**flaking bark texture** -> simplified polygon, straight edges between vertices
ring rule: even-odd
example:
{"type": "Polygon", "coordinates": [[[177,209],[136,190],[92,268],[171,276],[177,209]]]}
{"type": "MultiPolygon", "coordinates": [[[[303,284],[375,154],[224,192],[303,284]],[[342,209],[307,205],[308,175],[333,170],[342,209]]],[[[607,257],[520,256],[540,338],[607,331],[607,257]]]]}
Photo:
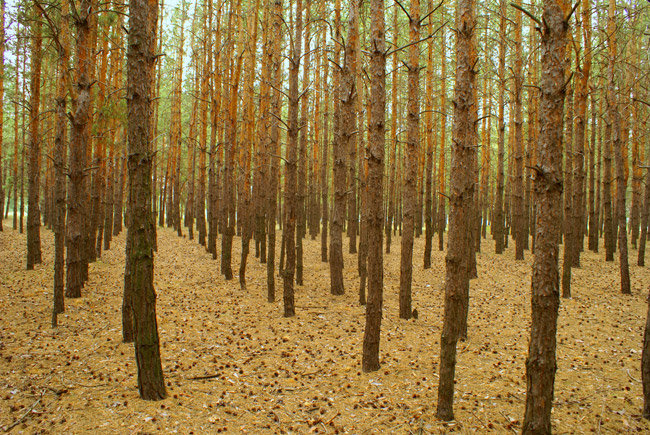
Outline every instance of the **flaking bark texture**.
{"type": "Polygon", "coordinates": [[[564,62],[568,24],[565,20],[567,9],[564,0],[543,0],[543,25],[541,39],[541,91],[539,111],[540,130],[536,168],[533,183],[535,201],[537,205],[535,244],[536,253],[532,269],[531,290],[532,324],[526,368],[527,392],[523,434],[551,433],[551,414],[556,366],[556,336],[559,301],[559,276],[558,267],[562,180],[561,170],[563,111],[565,96],[565,66],[564,62]]]}
{"type": "Polygon", "coordinates": [[[41,10],[34,2],[34,20],[32,26],[31,68],[30,89],[31,96],[30,101],[29,156],[28,183],[28,206],[27,229],[27,270],[32,270],[35,264],[40,264],[42,260],[40,236],[40,178],[41,145],[40,130],[40,91],[42,52],[41,19],[41,10]]]}
{"type": "Polygon", "coordinates": [[[399,307],[399,317],[405,319],[410,319],[412,314],[412,277],[413,269],[412,265],[414,230],[415,223],[418,165],[418,158],[420,142],[419,125],[420,116],[419,53],[420,48],[416,44],[419,39],[420,27],[420,0],[411,0],[410,20],[409,24],[410,32],[410,39],[408,73],[407,132],[404,187],[403,236],[401,240],[399,307]]]}
{"type": "Polygon", "coordinates": [[[363,372],[371,372],[380,369],[379,356],[380,335],[383,301],[383,273],[382,226],[384,221],[383,208],[383,188],[385,129],[385,107],[386,103],[385,84],[386,50],[384,12],[384,0],[370,0],[370,7],[370,58],[369,73],[371,80],[370,103],[370,118],[368,128],[368,146],[366,154],[368,165],[367,209],[368,213],[367,227],[368,239],[368,298],[366,307],[362,362],[363,372]]]}
{"type": "Polygon", "coordinates": [[[496,186],[496,200],[494,213],[494,217],[492,221],[493,228],[493,235],[495,242],[495,252],[499,254],[503,253],[504,247],[504,241],[507,237],[504,227],[504,181],[505,139],[505,119],[504,115],[506,78],[505,71],[506,43],[505,45],[506,23],[506,4],[505,0],[499,0],[499,6],[500,10],[499,45],[498,78],[499,76],[498,115],[498,144],[496,186]]]}
{"type": "Polygon", "coordinates": [[[285,242],[286,261],[282,272],[283,284],[284,317],[291,317],[295,315],[294,289],[294,281],[296,260],[295,243],[295,235],[297,211],[297,168],[298,134],[299,130],[298,119],[299,102],[300,98],[298,87],[298,77],[302,47],[302,30],[303,26],[302,15],[302,0],[296,0],[296,14],[294,26],[294,34],[292,50],[290,61],[289,82],[289,93],[287,144],[285,168],[285,189],[284,193],[285,203],[285,223],[283,231],[285,242]]]}
{"type": "Polygon", "coordinates": [[[130,16],[129,24],[127,60],[127,93],[128,163],[129,179],[128,188],[127,263],[131,274],[130,283],[125,283],[125,292],[131,293],[131,303],[134,321],[135,343],[135,354],[138,371],[138,387],[141,398],[147,400],[160,400],[166,397],[160,354],[155,305],[156,296],[153,284],[154,261],[153,256],[153,225],[151,186],[152,154],[151,140],[152,106],[151,102],[153,81],[156,27],[158,16],[158,0],[130,0],[129,5],[130,16]]]}
{"type": "Polygon", "coordinates": [[[444,318],[441,339],[440,372],[440,382],[438,391],[437,418],[447,421],[454,419],[453,400],[456,359],[456,346],[464,321],[462,316],[467,316],[467,297],[469,289],[469,259],[471,246],[469,237],[474,191],[473,159],[476,153],[476,100],[475,41],[474,37],[476,24],[474,0],[459,0],[456,4],[456,27],[457,31],[456,50],[457,58],[455,84],[453,134],[450,173],[450,221],[446,262],[444,318]]]}
{"type": "Polygon", "coordinates": [[[58,45],[57,74],[57,88],[55,112],[56,120],[56,127],[54,145],[54,160],[55,176],[54,199],[55,203],[54,212],[55,251],[54,272],[54,281],[52,321],[52,327],[56,327],[58,323],[58,314],[64,312],[65,245],[66,181],[65,168],[67,164],[67,151],[66,147],[67,133],[66,105],[67,91],[67,77],[69,50],[69,40],[68,17],[69,5],[68,0],[64,0],[61,5],[60,31],[60,45],[58,45]]]}

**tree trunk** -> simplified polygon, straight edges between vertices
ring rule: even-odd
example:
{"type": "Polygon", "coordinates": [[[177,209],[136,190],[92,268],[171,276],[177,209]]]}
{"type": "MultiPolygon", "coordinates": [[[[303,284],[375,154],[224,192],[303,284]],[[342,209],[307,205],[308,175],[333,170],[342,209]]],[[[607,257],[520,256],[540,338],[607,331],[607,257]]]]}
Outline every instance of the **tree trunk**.
{"type": "MultiPolygon", "coordinates": [[[[0,102],[4,102],[4,62],[5,40],[5,1],[1,0],[0,3],[0,102]]],[[[3,226],[2,221],[6,217],[4,209],[4,198],[5,194],[4,190],[5,180],[6,171],[2,164],[3,140],[3,127],[4,121],[0,125],[0,231],[3,231],[3,226]]],[[[4,120],[4,104],[0,104],[0,120],[4,120]]],[[[7,212],[9,208],[9,204],[7,202],[7,212]]]]}
{"type": "MultiPolygon", "coordinates": [[[[435,209],[433,204],[437,195],[433,190],[433,160],[435,159],[434,142],[436,137],[434,131],[433,102],[434,98],[433,91],[434,71],[433,54],[434,42],[432,37],[428,42],[428,51],[426,81],[425,104],[426,151],[425,188],[425,205],[424,210],[425,232],[425,243],[423,259],[423,268],[428,270],[431,266],[431,255],[434,231],[435,227],[435,209]]],[[[427,30],[430,34],[433,33],[433,20],[429,20],[429,24],[427,30]]],[[[432,0],[428,0],[427,4],[429,9],[433,9],[432,0]]]]}
{"type": "MultiPolygon", "coordinates": [[[[267,302],[275,302],[275,261],[276,239],[277,194],[279,182],[279,155],[280,151],[278,118],[271,122],[269,137],[269,146],[271,157],[269,161],[269,172],[270,176],[267,209],[267,233],[268,237],[267,252],[267,302]]],[[[282,79],[281,45],[283,40],[282,36],[283,9],[282,0],[273,0],[271,15],[271,25],[272,45],[270,50],[271,78],[274,90],[271,94],[271,113],[279,118],[281,111],[281,100],[279,91],[282,79]]]]}
{"type": "Polygon", "coordinates": [[[30,98],[30,123],[29,166],[28,175],[29,179],[28,192],[27,254],[27,270],[32,270],[35,264],[40,264],[42,260],[40,236],[40,211],[39,204],[41,144],[39,115],[40,117],[40,88],[42,53],[41,18],[41,11],[34,1],[34,20],[32,26],[31,69],[30,98]]]}
{"type": "Polygon", "coordinates": [[[158,2],[154,0],[130,0],[129,5],[130,16],[129,22],[127,62],[127,103],[129,194],[127,236],[127,268],[131,271],[130,283],[125,283],[125,293],[130,293],[134,321],[135,341],[135,354],[138,371],[138,388],[141,398],[147,400],[160,400],[166,397],[160,354],[155,305],[156,294],[153,285],[153,217],[151,211],[151,187],[152,151],[151,140],[152,108],[151,100],[154,75],[156,28],[158,16],[158,2]]]}
{"type": "Polygon", "coordinates": [[[371,78],[370,109],[370,119],[368,127],[368,145],[366,155],[368,163],[368,179],[367,202],[368,218],[367,222],[368,240],[368,300],[366,306],[362,361],[363,372],[371,372],[380,369],[379,356],[380,333],[383,301],[383,254],[382,250],[383,200],[384,154],[385,140],[385,83],[386,51],[384,13],[384,0],[371,0],[370,5],[370,55],[369,73],[371,78]]]}
{"type": "Polygon", "coordinates": [[[303,35],[305,52],[304,59],[302,85],[305,93],[301,100],[299,128],[297,186],[297,203],[296,216],[297,220],[296,235],[296,285],[303,285],[303,239],[306,234],[306,221],[307,217],[306,213],[307,185],[307,144],[309,133],[309,121],[308,112],[309,108],[310,46],[310,36],[309,25],[311,18],[311,2],[306,0],[305,9],[305,20],[308,25],[303,35]]]}
{"type": "Polygon", "coordinates": [[[476,96],[476,70],[475,72],[476,48],[474,34],[476,24],[474,0],[459,0],[456,5],[456,21],[455,26],[457,30],[453,138],[450,174],[450,225],[446,262],[445,297],[444,319],[441,340],[440,371],[440,380],[438,392],[437,418],[447,421],[454,419],[453,400],[456,359],[456,345],[466,320],[468,299],[469,283],[470,229],[468,225],[471,221],[472,213],[471,209],[474,197],[474,175],[472,169],[476,151],[476,121],[477,117],[476,96]]]}
{"type": "MultiPolygon", "coordinates": [[[[329,212],[329,189],[328,178],[329,156],[330,145],[329,138],[329,127],[331,92],[325,92],[324,99],[323,132],[323,136],[321,164],[321,178],[320,182],[322,226],[321,233],[321,262],[328,262],[328,245],[327,241],[329,212]]],[[[325,61],[323,76],[323,89],[328,89],[329,67],[330,61],[325,61]]]]}
{"type": "Polygon", "coordinates": [[[504,117],[506,79],[505,70],[506,46],[506,4],[505,0],[499,0],[500,13],[499,42],[499,63],[498,68],[499,86],[498,105],[499,109],[498,114],[498,143],[496,189],[496,201],[494,215],[492,222],[493,228],[493,235],[495,242],[495,250],[496,254],[501,254],[504,250],[504,242],[507,237],[504,230],[504,184],[505,136],[505,115],[504,117]]]}
{"type": "MultiPolygon", "coordinates": [[[[523,175],[524,157],[523,134],[523,107],[522,103],[523,85],[522,34],[522,14],[521,10],[515,10],[515,49],[514,82],[514,102],[515,120],[514,127],[515,131],[514,146],[514,161],[513,200],[513,233],[515,240],[515,260],[524,260],[524,237],[528,237],[524,232],[525,227],[524,220],[524,186],[523,175]]],[[[517,4],[521,5],[521,0],[517,0],[517,4]]]]}
{"type": "Polygon", "coordinates": [[[66,110],[68,61],[69,57],[69,28],[68,21],[69,5],[68,0],[64,0],[61,4],[60,32],[61,38],[58,47],[57,72],[56,117],[56,128],[54,146],[54,155],[55,179],[54,196],[55,204],[54,211],[55,215],[54,220],[55,245],[53,307],[52,316],[52,327],[56,327],[58,323],[58,314],[64,312],[65,260],[65,223],[66,201],[66,177],[65,170],[67,163],[67,152],[66,148],[67,132],[66,110]]]}
{"type": "Polygon", "coordinates": [[[285,251],[286,261],[282,272],[283,282],[284,317],[291,317],[295,315],[294,289],[294,282],[296,255],[295,248],[295,232],[297,208],[297,200],[296,196],[298,136],[299,131],[298,116],[300,97],[298,86],[298,77],[302,48],[303,11],[302,0],[296,0],[295,4],[296,12],[293,32],[294,30],[293,46],[291,52],[289,77],[287,146],[285,168],[285,190],[284,194],[285,202],[285,222],[283,230],[283,234],[285,241],[285,251]]]}
{"type": "Polygon", "coordinates": [[[401,242],[400,280],[399,305],[400,318],[410,319],[412,314],[412,297],[411,293],[412,277],[412,264],[417,186],[418,164],[418,153],[420,144],[419,123],[420,118],[419,51],[418,43],[420,30],[420,5],[419,0],[411,0],[411,7],[409,16],[410,40],[408,70],[408,99],[405,183],[404,184],[404,231],[401,242]]]}
{"type": "Polygon", "coordinates": [[[438,245],[439,252],[444,250],[444,232],[446,228],[446,213],[445,208],[446,188],[445,160],[446,148],[447,103],[446,102],[446,48],[445,23],[444,25],[446,5],[441,5],[441,19],[443,23],[441,30],[441,86],[440,109],[441,114],[440,119],[440,151],[438,167],[438,213],[437,217],[438,245]]]}
{"type": "Polygon", "coordinates": [[[541,42],[541,63],[542,69],[539,114],[540,130],[538,148],[538,163],[534,175],[534,200],[537,205],[535,255],[532,271],[531,290],[532,322],[526,368],[527,392],[523,434],[551,433],[551,414],[556,368],[556,335],[559,298],[558,246],[560,229],[559,222],[562,189],[561,154],[563,111],[565,96],[565,57],[567,26],[565,19],[568,13],[565,0],[543,0],[543,23],[541,42]]]}

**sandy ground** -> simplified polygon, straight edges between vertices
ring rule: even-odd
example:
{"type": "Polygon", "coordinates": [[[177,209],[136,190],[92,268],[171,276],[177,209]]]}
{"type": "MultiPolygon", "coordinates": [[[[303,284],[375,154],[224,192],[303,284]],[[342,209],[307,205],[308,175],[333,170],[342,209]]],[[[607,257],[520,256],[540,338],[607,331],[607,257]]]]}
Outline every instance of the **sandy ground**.
{"type": "MultiPolygon", "coordinates": [[[[250,257],[247,290],[241,291],[237,279],[226,283],[219,272],[219,265],[195,241],[179,238],[169,229],[159,229],[159,250],[154,263],[162,357],[169,397],[161,402],[145,402],[138,398],[132,345],[121,343],[121,298],[123,282],[124,233],[115,240],[111,250],[90,267],[90,277],[81,299],[68,300],[57,330],[50,327],[53,269],[53,235],[42,229],[44,263],[32,271],[25,271],[25,236],[11,229],[11,221],[5,221],[5,231],[0,233],[0,429],[19,421],[15,433],[114,433],[319,432],[475,433],[520,431],[525,399],[525,362],[529,332],[531,255],[527,252],[525,261],[515,263],[513,243],[503,256],[494,255],[492,240],[484,241],[478,259],[479,278],[472,281],[468,341],[460,344],[455,401],[456,420],[446,424],[435,420],[443,294],[444,255],[434,249],[432,269],[421,269],[424,239],[415,239],[413,297],[420,318],[408,321],[398,319],[399,238],[393,238],[393,252],[385,257],[384,313],[381,342],[381,371],[363,375],[360,366],[365,308],[358,305],[356,258],[345,253],[345,296],[330,296],[328,265],[320,261],[320,241],[305,241],[305,285],[296,290],[297,317],[283,319],[281,302],[266,303],[265,265],[250,257]],[[214,375],[206,381],[191,377],[214,375]]],[[[574,271],[573,298],[561,302],[558,329],[558,361],[553,419],[555,433],[650,432],[650,425],[641,418],[642,401],[640,362],[650,271],[631,264],[632,296],[619,293],[618,263],[605,263],[603,254],[584,253],[581,268],[574,271]]],[[[235,273],[239,263],[239,239],[235,239],[233,259],[235,273]]],[[[636,263],[636,250],[630,250],[630,258],[636,263]]]]}

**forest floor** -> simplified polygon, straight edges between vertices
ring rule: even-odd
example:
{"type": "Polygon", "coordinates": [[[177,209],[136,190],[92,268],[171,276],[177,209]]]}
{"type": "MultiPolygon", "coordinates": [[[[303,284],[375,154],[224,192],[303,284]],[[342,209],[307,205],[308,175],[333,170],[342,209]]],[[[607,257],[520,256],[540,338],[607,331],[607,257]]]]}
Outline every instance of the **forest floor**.
{"type": "MultiPolygon", "coordinates": [[[[120,341],[124,259],[124,231],[90,268],[90,279],[80,299],[66,301],[66,312],[59,317],[60,327],[51,329],[53,262],[53,234],[42,228],[43,262],[33,271],[25,271],[26,239],[5,221],[5,231],[0,233],[0,429],[18,422],[13,431],[28,433],[118,433],[155,432],[204,433],[227,432],[362,433],[520,432],[526,393],[525,366],[529,337],[531,255],[516,263],[512,242],[504,255],[495,256],[492,240],[484,241],[477,257],[479,278],[472,281],[468,341],[459,344],[454,422],[445,423],[435,420],[443,300],[444,254],[434,249],[431,270],[422,270],[423,238],[415,239],[413,297],[420,318],[407,321],[398,319],[399,237],[393,238],[392,252],[384,257],[384,310],[381,339],[381,370],[367,375],[360,371],[365,309],[358,304],[356,258],[345,253],[345,296],[330,296],[328,265],[320,261],[320,241],[305,240],[305,285],[296,289],[297,317],[282,318],[281,279],[277,279],[277,303],[266,303],[266,267],[250,255],[247,291],[240,290],[237,278],[227,283],[219,273],[219,261],[213,261],[201,246],[166,229],[158,228],[159,250],[155,259],[155,283],[162,358],[169,398],[159,402],[145,402],[138,398],[133,347],[120,341]],[[215,375],[206,381],[191,378],[215,375]]],[[[650,424],[640,417],[643,403],[640,368],[642,339],[650,277],[650,269],[636,267],[636,250],[630,249],[631,297],[619,293],[618,261],[606,263],[603,254],[583,253],[581,269],[574,269],[573,298],[561,300],[558,328],[558,365],[552,421],[556,433],[650,432],[650,424]]],[[[239,239],[235,239],[233,269],[239,268],[239,239]]]]}

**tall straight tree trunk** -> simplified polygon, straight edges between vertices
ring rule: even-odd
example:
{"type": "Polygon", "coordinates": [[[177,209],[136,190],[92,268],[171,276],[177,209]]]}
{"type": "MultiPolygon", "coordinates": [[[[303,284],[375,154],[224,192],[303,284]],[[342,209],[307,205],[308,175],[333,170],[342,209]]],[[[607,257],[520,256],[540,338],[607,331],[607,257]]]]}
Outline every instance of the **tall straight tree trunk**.
{"type": "Polygon", "coordinates": [[[106,166],[106,149],[109,125],[109,121],[104,112],[107,98],[107,92],[106,87],[109,56],[108,58],[109,39],[106,35],[102,41],[102,47],[100,57],[100,64],[98,82],[98,109],[101,115],[97,117],[97,129],[100,133],[96,136],[95,147],[95,154],[92,167],[96,168],[93,174],[91,192],[92,220],[93,232],[96,236],[93,241],[95,258],[101,257],[104,226],[104,199],[106,187],[106,179],[107,175],[106,166]]]}
{"type": "MultiPolygon", "coordinates": [[[[239,85],[242,68],[243,52],[235,60],[235,41],[230,41],[229,46],[230,55],[226,58],[230,64],[230,74],[228,104],[224,105],[228,116],[225,128],[225,150],[223,186],[222,239],[221,272],[227,281],[233,279],[233,275],[231,262],[232,256],[232,244],[236,228],[235,178],[235,153],[237,149],[237,135],[238,97],[239,85]]],[[[233,24],[232,19],[239,20],[238,13],[241,7],[241,0],[235,5],[236,11],[231,9],[229,16],[229,28],[233,35],[239,35],[239,23],[233,24]]]]}
{"type": "Polygon", "coordinates": [[[15,62],[15,81],[14,83],[16,96],[14,104],[14,144],[13,167],[13,195],[14,199],[13,206],[13,217],[12,228],[17,231],[18,228],[18,163],[19,147],[18,149],[19,139],[19,105],[19,101],[22,97],[20,90],[19,80],[20,62],[21,58],[20,53],[20,23],[18,22],[16,26],[15,62]]]}
{"type": "MultiPolygon", "coordinates": [[[[365,305],[367,301],[366,288],[368,273],[368,208],[368,162],[366,158],[367,140],[367,135],[364,143],[363,135],[359,142],[365,146],[359,146],[359,155],[360,159],[359,166],[359,184],[360,206],[360,223],[358,260],[359,282],[359,301],[360,305],[365,305]]],[[[364,102],[364,98],[361,93],[359,98],[365,105],[367,125],[370,125],[370,99],[367,98],[368,94],[367,86],[364,86],[363,91],[366,97],[364,102]]],[[[360,131],[368,133],[368,130],[364,127],[362,118],[360,118],[360,131]]],[[[363,89],[359,89],[360,93],[363,89]]]]}
{"type": "MultiPolygon", "coordinates": [[[[4,102],[4,62],[5,40],[5,0],[0,0],[0,102],[4,102]]],[[[0,125],[0,231],[3,231],[3,226],[2,222],[4,218],[6,218],[4,210],[4,199],[5,193],[4,189],[5,181],[4,176],[7,172],[2,164],[3,140],[3,127],[4,121],[0,125]]],[[[0,104],[0,120],[4,120],[4,104],[0,104]]],[[[7,202],[7,212],[9,208],[9,204],[7,202]]]]}
{"type": "MultiPolygon", "coordinates": [[[[244,95],[245,115],[243,145],[240,149],[240,158],[239,185],[241,186],[239,195],[241,203],[240,211],[237,216],[241,222],[241,255],[239,273],[240,289],[246,289],[246,267],[250,246],[250,242],[253,232],[253,211],[251,201],[251,161],[254,146],[259,146],[259,139],[254,139],[256,123],[254,117],[254,85],[256,65],[256,49],[250,48],[246,58],[247,68],[246,86],[244,95]]],[[[249,8],[250,17],[248,33],[250,35],[249,47],[257,47],[258,28],[257,19],[259,10],[260,0],[256,0],[249,8]]]]}
{"type": "MultiPolygon", "coordinates": [[[[606,252],[606,261],[614,261],[614,253],[615,245],[613,228],[614,224],[613,221],[612,200],[611,195],[612,189],[611,185],[612,181],[613,123],[614,112],[616,109],[612,100],[615,96],[613,88],[610,94],[609,85],[606,96],[607,104],[607,112],[605,116],[605,124],[603,162],[602,193],[604,219],[604,241],[606,252]]],[[[613,75],[613,65],[611,65],[612,70],[611,74],[613,75]]]]}
{"type": "Polygon", "coordinates": [[[456,345],[466,320],[461,318],[467,315],[467,298],[469,286],[470,227],[474,189],[473,159],[475,158],[477,141],[476,128],[477,111],[476,100],[476,45],[474,36],[476,24],[474,0],[459,0],[456,5],[456,65],[452,151],[450,171],[450,225],[446,262],[445,297],[444,319],[441,340],[440,369],[440,380],[438,392],[437,418],[447,421],[454,419],[453,400],[456,359],[456,345]]]}
{"type": "Polygon", "coordinates": [[[204,37],[202,59],[203,68],[201,80],[201,91],[200,118],[201,124],[199,148],[198,180],[196,202],[196,223],[198,235],[198,241],[200,245],[206,246],[206,167],[206,157],[208,150],[207,135],[208,121],[208,102],[210,99],[210,82],[212,63],[212,35],[213,31],[211,27],[213,10],[213,3],[211,0],[207,2],[206,17],[203,22],[204,28],[204,37]]]}
{"type": "MultiPolygon", "coordinates": [[[[330,138],[329,120],[330,116],[331,101],[330,92],[324,92],[324,99],[323,134],[321,165],[321,178],[320,182],[322,226],[321,233],[321,262],[328,262],[328,245],[327,241],[329,212],[329,185],[328,181],[330,138]]],[[[328,89],[329,69],[330,61],[325,61],[323,76],[323,89],[328,89]]]]}
{"type": "MultiPolygon", "coordinates": [[[[584,46],[585,54],[582,66],[579,67],[579,56],[575,56],[578,74],[576,85],[576,109],[575,132],[575,154],[574,158],[575,178],[573,217],[574,226],[576,232],[572,246],[572,258],[574,267],[580,267],[580,255],[583,250],[585,230],[585,173],[585,145],[587,141],[587,126],[588,122],[587,113],[592,50],[591,37],[591,9],[590,0],[585,0],[582,4],[581,18],[584,37],[584,46]]],[[[580,32],[577,32],[577,39],[580,40],[580,32]]]]}
{"type": "MultiPolygon", "coordinates": [[[[433,55],[434,41],[431,37],[428,42],[428,51],[426,79],[425,106],[426,150],[427,160],[425,172],[425,208],[424,212],[425,230],[425,242],[423,264],[424,269],[429,269],[431,266],[431,255],[435,226],[436,208],[433,206],[437,196],[433,190],[433,179],[434,175],[433,171],[435,155],[434,146],[435,135],[434,131],[433,102],[434,98],[433,91],[434,70],[433,55]]],[[[433,33],[433,20],[429,20],[428,29],[429,34],[433,33]]],[[[432,0],[426,2],[429,9],[433,7],[432,0]]]]}
{"type": "Polygon", "coordinates": [[[82,0],[77,8],[82,14],[74,20],[77,28],[76,67],[76,93],[71,97],[72,113],[70,135],[68,208],[67,219],[67,232],[66,281],[66,297],[76,298],[81,296],[81,289],[86,279],[87,269],[85,250],[88,214],[87,189],[87,175],[86,170],[87,156],[91,147],[90,129],[91,113],[91,98],[92,40],[91,15],[96,13],[93,2],[89,0],[82,0]]]}
{"type": "MultiPolygon", "coordinates": [[[[570,287],[571,277],[571,270],[573,263],[573,253],[572,246],[574,242],[575,232],[573,218],[573,203],[574,189],[578,187],[574,182],[573,163],[574,159],[573,140],[573,112],[574,100],[573,83],[567,86],[567,95],[565,104],[567,108],[564,125],[565,129],[564,148],[565,153],[564,172],[564,205],[563,222],[564,232],[562,282],[562,297],[567,298],[571,297],[570,287]]],[[[569,67],[567,71],[571,71],[571,47],[572,37],[570,36],[570,41],[568,45],[569,52],[567,62],[569,67]]]]}
{"type": "MultiPolygon", "coordinates": [[[[626,294],[631,294],[629,272],[626,221],[626,195],[627,185],[626,166],[627,154],[625,150],[627,139],[627,128],[622,128],[622,122],[627,123],[627,120],[622,121],[616,91],[615,74],[615,61],[618,54],[617,47],[616,0],[609,0],[609,9],[607,30],[609,35],[608,40],[609,61],[608,68],[608,104],[609,120],[611,124],[611,142],[615,156],[616,172],[616,215],[617,225],[613,224],[613,229],[618,228],[619,260],[621,287],[621,293],[626,294]],[[625,137],[621,137],[625,131],[625,137]]],[[[627,97],[623,97],[621,103],[626,104],[627,97]]]]}
{"type": "Polygon", "coordinates": [[[67,164],[67,122],[66,115],[67,79],[69,52],[69,27],[68,23],[69,5],[68,0],[64,0],[61,4],[60,33],[60,43],[58,47],[57,72],[56,117],[56,128],[54,146],[55,183],[54,192],[55,205],[54,210],[55,215],[54,220],[55,245],[53,303],[52,320],[52,327],[56,327],[58,323],[58,314],[64,312],[65,260],[65,224],[66,202],[66,179],[65,168],[67,164]]]}
{"type": "Polygon", "coordinates": [[[600,125],[597,121],[597,108],[595,102],[595,97],[592,93],[591,102],[591,143],[589,153],[589,216],[588,239],[588,249],[596,253],[598,249],[599,228],[598,221],[598,216],[599,212],[596,208],[597,200],[595,197],[596,191],[596,164],[595,160],[596,152],[596,131],[600,125]]]}
{"type": "Polygon", "coordinates": [[[311,18],[311,2],[306,0],[305,9],[305,19],[307,26],[303,36],[305,53],[304,57],[302,85],[305,92],[301,100],[299,128],[298,159],[297,186],[297,202],[296,253],[296,285],[303,285],[303,239],[306,234],[306,226],[307,216],[306,211],[307,201],[307,171],[308,167],[307,154],[307,145],[309,134],[309,120],[308,113],[309,109],[310,63],[310,37],[309,25],[311,18]]]}
{"type": "Polygon", "coordinates": [[[296,259],[295,244],[295,236],[297,197],[296,199],[298,135],[299,131],[298,116],[300,97],[298,86],[298,79],[302,49],[303,10],[302,5],[302,0],[296,0],[295,5],[296,13],[293,27],[294,34],[290,60],[289,81],[289,95],[287,133],[287,147],[285,167],[285,209],[284,213],[285,221],[283,232],[285,243],[286,261],[282,272],[283,282],[284,317],[291,317],[295,315],[294,289],[295,263],[296,259]]]}
{"type": "Polygon", "coordinates": [[[151,190],[152,148],[151,143],[152,105],[151,100],[154,75],[156,29],[158,17],[158,2],[154,0],[130,0],[129,5],[130,16],[129,22],[127,62],[127,103],[129,194],[127,236],[127,268],[131,274],[129,283],[125,283],[125,293],[130,292],[134,320],[135,342],[135,354],[138,371],[138,388],[141,398],[147,400],[160,400],[166,397],[160,354],[155,305],[156,294],[153,285],[153,216],[151,212],[151,190]]]}
{"type": "MultiPolygon", "coordinates": [[[[646,167],[644,200],[642,209],[641,220],[641,232],[639,242],[637,264],[639,266],[645,266],[645,255],[646,243],[648,236],[648,230],[650,210],[650,168],[646,167]]],[[[650,157],[650,155],[646,153],[646,159],[645,166],[647,166],[647,161],[650,157]]]]}
{"type": "Polygon", "coordinates": [[[358,215],[357,204],[357,184],[356,163],[357,147],[360,142],[360,134],[357,127],[360,124],[357,113],[361,114],[359,107],[359,101],[358,94],[361,90],[356,86],[359,82],[358,70],[359,56],[359,2],[353,1],[350,4],[350,11],[348,29],[348,37],[346,43],[346,64],[349,66],[348,70],[353,82],[352,91],[346,103],[352,105],[351,117],[345,120],[347,127],[352,129],[347,142],[348,160],[348,193],[347,197],[348,203],[348,218],[347,233],[349,240],[349,254],[357,254],[358,215]]]}
{"type": "Polygon", "coordinates": [[[534,172],[534,192],[537,205],[535,255],[532,271],[531,290],[532,321],[526,369],[527,391],[523,434],[551,433],[551,414],[556,368],[556,337],[559,296],[558,246],[560,231],[559,220],[561,209],[562,179],[561,166],[562,153],[563,109],[565,97],[565,55],[568,24],[565,19],[569,11],[564,0],[543,0],[543,26],[541,30],[541,63],[542,69],[539,114],[540,129],[538,149],[538,164],[534,172]]]}
{"type": "Polygon", "coordinates": [[[440,119],[440,151],[438,167],[438,213],[437,217],[438,247],[439,251],[443,251],[444,247],[444,233],[446,226],[446,213],[445,209],[446,187],[445,159],[446,151],[446,127],[447,123],[446,82],[446,42],[444,18],[445,5],[441,5],[441,19],[443,23],[441,30],[441,86],[440,109],[441,114],[440,119]]]}
{"type": "Polygon", "coordinates": [[[367,222],[368,234],[368,300],[366,306],[362,361],[363,372],[371,372],[380,369],[379,356],[380,333],[383,301],[383,254],[382,249],[383,199],[384,153],[385,143],[385,84],[386,52],[384,10],[384,0],[370,0],[370,9],[370,57],[369,74],[371,78],[370,107],[370,119],[368,127],[368,145],[366,155],[368,163],[368,179],[367,202],[368,218],[367,222]]]}
{"type": "MultiPolygon", "coordinates": [[[[524,221],[524,183],[523,176],[524,156],[523,133],[523,106],[522,102],[523,84],[522,33],[522,12],[518,9],[515,13],[515,51],[514,74],[514,102],[515,120],[514,127],[515,131],[514,146],[514,178],[512,181],[514,185],[513,190],[513,233],[515,240],[515,260],[524,260],[524,237],[528,237],[524,233],[525,226],[524,221]]],[[[521,0],[517,0],[517,4],[521,7],[521,0]]]]}
{"type": "Polygon", "coordinates": [[[499,109],[498,114],[498,143],[496,187],[496,201],[493,221],[492,225],[494,226],[493,235],[495,242],[495,252],[499,254],[503,253],[505,240],[507,237],[504,227],[504,184],[505,136],[505,114],[504,116],[506,79],[505,70],[506,48],[506,4],[505,0],[499,0],[500,15],[498,68],[499,86],[498,105],[499,109]]]}
{"type": "Polygon", "coordinates": [[[39,115],[40,116],[40,91],[42,52],[41,17],[41,11],[34,1],[34,20],[32,26],[31,68],[30,89],[30,121],[29,168],[28,175],[29,179],[28,192],[27,252],[27,270],[32,270],[35,264],[40,264],[42,260],[40,234],[40,209],[39,205],[41,144],[39,115]]]}
{"type": "MultiPolygon", "coordinates": [[[[338,82],[339,87],[335,90],[338,108],[336,116],[333,146],[333,169],[332,176],[334,191],[334,197],[330,233],[329,261],[330,265],[330,292],[334,295],[344,295],[343,269],[344,265],[343,258],[342,234],[345,218],[346,206],[347,146],[353,132],[350,124],[354,115],[355,108],[351,100],[354,92],[354,79],[350,72],[350,61],[346,53],[344,57],[344,63],[338,74],[339,78],[338,82]]],[[[337,0],[337,9],[341,1],[337,0]]]]}
{"type": "Polygon", "coordinates": [[[404,231],[401,242],[400,280],[399,303],[400,318],[410,319],[412,315],[412,264],[417,186],[418,164],[418,153],[420,144],[419,123],[420,118],[419,51],[418,43],[420,31],[420,5],[419,0],[411,0],[411,5],[409,17],[410,39],[408,71],[408,99],[405,183],[404,184],[404,231]]]}
{"type": "MultiPolygon", "coordinates": [[[[392,62],[391,85],[391,134],[389,164],[389,182],[387,220],[385,225],[386,241],[386,254],[390,253],[392,238],[392,234],[393,222],[397,220],[395,217],[396,201],[396,177],[397,165],[398,131],[398,118],[399,114],[398,105],[399,86],[398,63],[398,56],[393,56],[392,62]]],[[[398,15],[398,8],[395,6],[393,14],[393,46],[398,47],[399,28],[397,19],[398,15]]]]}
{"type": "MultiPolygon", "coordinates": [[[[267,208],[267,235],[268,239],[267,250],[267,302],[275,302],[275,261],[276,239],[277,194],[279,182],[279,161],[278,156],[280,151],[278,119],[274,119],[270,124],[269,143],[269,148],[272,155],[269,161],[269,171],[270,177],[267,208]]],[[[280,116],[281,109],[280,88],[282,80],[281,44],[283,39],[281,30],[283,20],[282,13],[283,9],[282,0],[272,0],[271,21],[271,35],[276,35],[272,38],[272,45],[270,51],[271,73],[271,79],[274,91],[271,92],[271,105],[270,110],[276,117],[280,116]]]]}

